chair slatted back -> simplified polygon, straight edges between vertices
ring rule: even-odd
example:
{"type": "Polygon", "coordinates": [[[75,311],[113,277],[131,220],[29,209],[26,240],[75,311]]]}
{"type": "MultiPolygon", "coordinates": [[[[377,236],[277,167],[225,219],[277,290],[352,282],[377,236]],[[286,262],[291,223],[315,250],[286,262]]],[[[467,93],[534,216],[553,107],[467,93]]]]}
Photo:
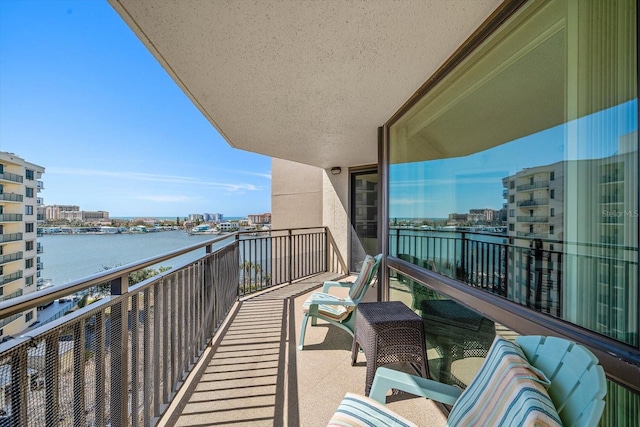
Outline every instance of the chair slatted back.
{"type": "Polygon", "coordinates": [[[604,397],[606,393],[606,379],[603,368],[598,364],[598,359],[587,349],[582,346],[566,340],[554,337],[534,336],[522,336],[516,338],[516,342],[520,345],[531,365],[541,370],[552,381],[548,392],[556,408],[564,426],[597,426],[604,409],[604,397]]]}
{"type": "Polygon", "coordinates": [[[349,292],[349,297],[357,304],[365,296],[367,290],[373,281],[377,274],[377,271],[382,257],[381,253],[375,257],[368,255],[366,256],[359,274],[357,278],[351,286],[349,292]]]}

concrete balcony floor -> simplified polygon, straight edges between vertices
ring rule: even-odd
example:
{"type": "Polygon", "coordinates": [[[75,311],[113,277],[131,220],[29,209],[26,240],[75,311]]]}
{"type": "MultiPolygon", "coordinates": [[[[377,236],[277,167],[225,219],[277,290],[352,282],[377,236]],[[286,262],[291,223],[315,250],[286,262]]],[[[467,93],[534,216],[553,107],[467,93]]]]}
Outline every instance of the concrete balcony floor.
{"type": "MultiPolygon", "coordinates": [[[[294,426],[310,427],[326,425],[346,392],[364,393],[366,366],[364,354],[359,354],[357,366],[351,366],[351,337],[345,332],[331,325],[319,321],[316,327],[308,326],[304,351],[297,350],[303,303],[312,290],[317,290],[324,280],[336,280],[335,276],[325,274],[246,298],[240,302],[210,349],[174,401],[159,425],[178,426],[294,426]]],[[[404,395],[387,405],[392,409],[422,426],[445,426],[446,419],[438,405],[425,399],[404,395]]]]}

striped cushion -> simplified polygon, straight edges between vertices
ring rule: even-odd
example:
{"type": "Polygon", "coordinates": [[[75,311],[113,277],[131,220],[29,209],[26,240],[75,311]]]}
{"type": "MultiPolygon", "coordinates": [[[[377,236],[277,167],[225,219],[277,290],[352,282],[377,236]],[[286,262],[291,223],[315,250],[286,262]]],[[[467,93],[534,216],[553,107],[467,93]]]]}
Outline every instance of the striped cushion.
{"type": "MultiPolygon", "coordinates": [[[[342,305],[338,305],[320,304],[318,307],[319,314],[339,322],[345,319],[352,312],[354,307],[346,307],[342,305]]],[[[328,300],[343,301],[341,298],[330,294],[319,292],[315,292],[303,303],[303,312],[308,312],[310,305],[314,303],[314,299],[328,300]]]]}
{"type": "Polygon", "coordinates": [[[374,266],[376,261],[374,257],[367,255],[364,261],[360,272],[357,279],[349,289],[349,297],[355,301],[361,298],[362,294],[370,284],[372,278],[370,277],[374,266]]]}
{"type": "Polygon", "coordinates": [[[448,419],[447,425],[459,427],[464,426],[561,426],[561,421],[546,390],[550,382],[542,372],[530,365],[519,346],[500,337],[496,337],[485,361],[471,384],[464,391],[454,405],[448,419]]]}
{"type": "Polygon", "coordinates": [[[333,416],[327,426],[338,426],[342,427],[351,426],[395,426],[399,427],[406,426],[415,426],[417,425],[396,414],[388,409],[383,405],[376,401],[367,397],[351,393],[347,393],[333,416]]]}

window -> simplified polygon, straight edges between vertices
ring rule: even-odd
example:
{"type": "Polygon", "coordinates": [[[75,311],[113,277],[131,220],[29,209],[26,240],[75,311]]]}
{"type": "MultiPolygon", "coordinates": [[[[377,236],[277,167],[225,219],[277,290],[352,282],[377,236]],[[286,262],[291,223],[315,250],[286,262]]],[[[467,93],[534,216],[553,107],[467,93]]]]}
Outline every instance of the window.
{"type": "Polygon", "coordinates": [[[374,255],[378,253],[378,174],[376,169],[369,169],[367,170],[351,172],[351,187],[350,191],[351,197],[351,222],[352,226],[350,240],[351,263],[350,267],[350,271],[359,271],[360,265],[366,254],[374,255]]]}
{"type": "MultiPolygon", "coordinates": [[[[477,295],[477,289],[509,301],[508,307],[519,305],[535,310],[568,335],[574,332],[565,322],[618,341],[619,349],[633,349],[626,361],[607,359],[614,368],[606,373],[616,379],[616,364],[636,363],[640,348],[639,332],[638,221],[639,203],[638,144],[637,1],[618,0],[605,9],[598,0],[570,0],[549,2],[527,2],[461,60],[427,82],[388,126],[388,167],[387,221],[402,217],[409,226],[429,218],[437,229],[420,231],[410,226],[388,240],[389,257],[409,260],[420,269],[430,269],[470,287],[466,297],[471,301],[491,298],[477,295]],[[516,211],[516,223],[499,223],[503,237],[481,231],[490,227],[483,223],[472,233],[448,223],[450,216],[482,208],[499,209],[504,200],[504,183],[517,182],[508,199],[516,211]],[[529,188],[530,176],[549,177],[548,185],[529,188]],[[531,223],[521,220],[532,206],[540,214],[531,223]],[[544,295],[532,291],[541,277],[544,282],[544,295]],[[553,218],[553,224],[542,220],[547,211],[553,218]],[[614,199],[616,186],[621,197],[614,199]]],[[[389,294],[391,300],[414,299],[408,285],[390,281],[389,294]]],[[[505,327],[519,329],[514,317],[495,313],[505,327]]],[[[611,397],[606,410],[623,412],[621,399],[611,397]]],[[[455,292],[444,279],[439,290],[455,292]]],[[[402,265],[390,259],[389,265],[402,273],[402,265]]],[[[631,396],[635,409],[640,401],[637,394],[631,396]]]]}
{"type": "Polygon", "coordinates": [[[27,169],[25,171],[25,175],[26,179],[30,180],[34,180],[35,178],[35,174],[33,170],[27,169]]]}
{"type": "Polygon", "coordinates": [[[25,196],[28,198],[33,198],[34,196],[34,189],[30,187],[26,187],[25,192],[25,196]]]}
{"type": "Polygon", "coordinates": [[[26,322],[30,322],[33,318],[34,317],[33,312],[34,311],[28,311],[25,316],[25,320],[26,322]]]}
{"type": "Polygon", "coordinates": [[[27,233],[34,232],[34,223],[25,223],[25,232],[27,233]]]}
{"type": "Polygon", "coordinates": [[[509,198],[509,203],[514,203],[515,201],[515,195],[510,195],[509,198]]]}
{"type": "Polygon", "coordinates": [[[28,269],[33,267],[34,263],[34,259],[32,258],[27,258],[29,259],[25,259],[25,269],[28,269]]]}
{"type": "Polygon", "coordinates": [[[30,241],[25,241],[25,251],[32,251],[34,248],[34,241],[32,240],[28,240],[30,241]]]}
{"type": "Polygon", "coordinates": [[[511,218],[515,217],[515,209],[510,209],[509,212],[509,217],[511,218]]]}
{"type": "Polygon", "coordinates": [[[33,215],[33,206],[31,205],[25,205],[25,214],[28,215],[33,215]]]}
{"type": "Polygon", "coordinates": [[[32,286],[34,282],[34,276],[32,275],[27,277],[26,276],[25,282],[26,286],[32,286]]]}

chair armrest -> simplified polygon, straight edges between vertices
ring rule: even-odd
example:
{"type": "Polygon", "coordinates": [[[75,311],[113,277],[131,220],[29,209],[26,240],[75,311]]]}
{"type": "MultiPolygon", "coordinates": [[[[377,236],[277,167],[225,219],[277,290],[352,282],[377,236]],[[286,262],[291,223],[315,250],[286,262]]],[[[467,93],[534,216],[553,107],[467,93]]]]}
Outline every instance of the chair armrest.
{"type": "Polygon", "coordinates": [[[325,281],[323,285],[322,293],[328,293],[329,288],[335,287],[348,288],[352,286],[353,282],[343,282],[329,281],[325,281]]]}
{"type": "Polygon", "coordinates": [[[379,367],[376,371],[375,377],[371,387],[369,397],[383,404],[386,404],[386,392],[391,389],[396,389],[427,398],[449,405],[453,405],[463,391],[459,388],[421,377],[383,367],[379,367]]]}
{"type": "Polygon", "coordinates": [[[318,305],[322,304],[327,305],[352,306],[356,306],[357,305],[351,298],[347,297],[343,298],[339,298],[330,294],[326,294],[326,297],[320,293],[315,293],[311,299],[307,302],[311,305],[318,305]]]}

